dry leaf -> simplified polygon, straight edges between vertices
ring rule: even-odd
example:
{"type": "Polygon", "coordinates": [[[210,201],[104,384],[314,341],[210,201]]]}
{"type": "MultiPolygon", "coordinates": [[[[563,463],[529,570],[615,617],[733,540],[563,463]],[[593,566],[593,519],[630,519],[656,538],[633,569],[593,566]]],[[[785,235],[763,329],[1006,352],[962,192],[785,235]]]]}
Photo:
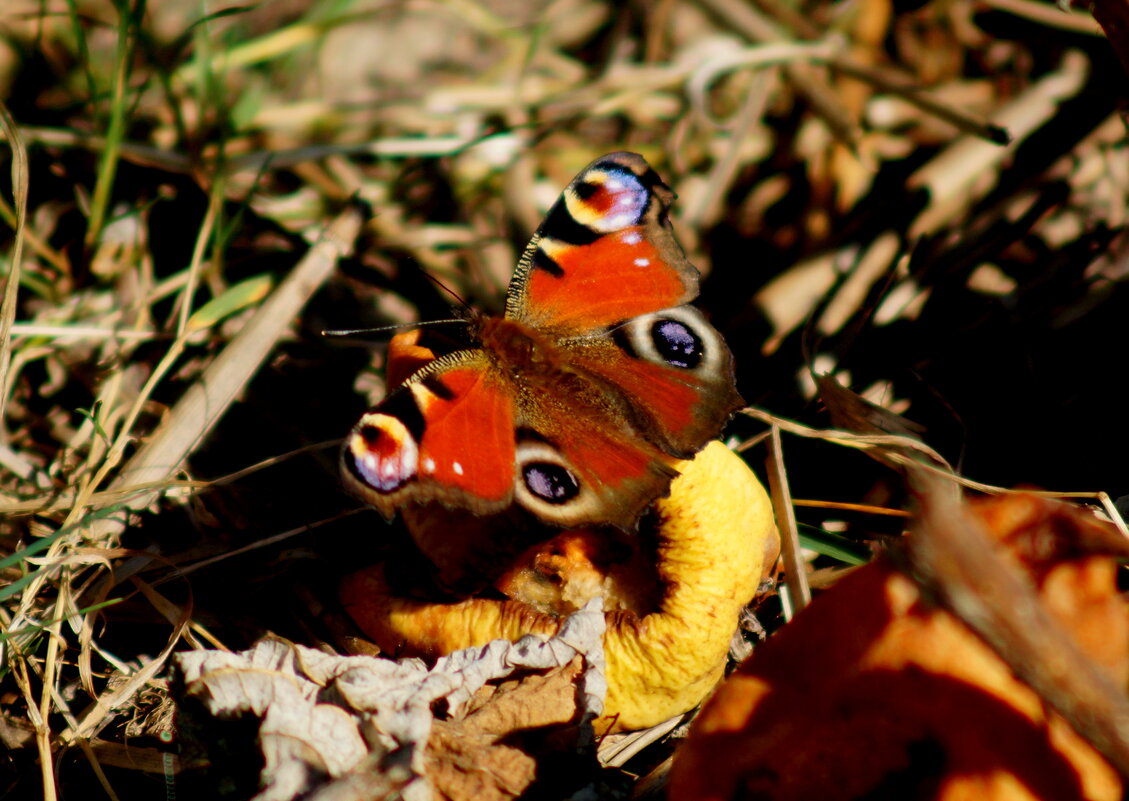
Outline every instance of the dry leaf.
{"type": "Polygon", "coordinates": [[[486,801],[517,797],[533,783],[538,771],[537,751],[524,741],[523,733],[574,723],[578,714],[576,683],[582,668],[582,660],[578,659],[543,676],[531,675],[519,682],[508,683],[491,696],[488,702],[459,721],[435,721],[429,742],[427,773],[440,799],[486,801]]]}
{"type": "MultiPolygon", "coordinates": [[[[567,671],[555,673],[557,692],[539,695],[537,705],[525,703],[526,695],[519,695],[520,708],[514,705],[512,689],[474,710],[462,729],[479,737],[482,750],[514,729],[570,722],[587,724],[602,711],[604,691],[602,638],[605,618],[597,601],[565,620],[558,635],[550,639],[530,635],[513,643],[501,640],[450,654],[428,669],[422,661],[330,655],[276,638],[265,638],[247,652],[191,651],[176,657],[187,695],[202,701],[210,715],[225,718],[250,714],[262,720],[258,734],[265,762],[257,801],[291,799],[320,787],[321,793],[341,782],[340,791],[356,784],[358,775],[390,778],[392,784],[402,784],[404,799],[419,801],[431,798],[432,770],[442,779],[442,796],[455,800],[479,796],[463,794],[450,779],[442,753],[428,757],[427,746],[433,735],[434,703],[444,700],[448,715],[456,716],[488,682],[571,666],[567,671]],[[411,773],[397,781],[406,760],[411,773]]],[[[508,751],[479,756],[486,762],[511,759],[508,751]]],[[[531,681],[539,689],[549,679],[537,675],[517,682],[531,681]]],[[[517,787],[522,779],[511,770],[506,786],[517,787]]],[[[441,732],[436,742],[447,742],[441,732]]]]}
{"type": "MultiPolygon", "coordinates": [[[[950,614],[927,605],[913,581],[882,559],[847,577],[757,651],[708,703],[675,761],[671,799],[848,799],[880,797],[955,799],[1120,799],[1122,783],[1114,770],[1027,686],[1018,681],[1000,657],[950,614]]],[[[1079,645],[1123,687],[1129,677],[1129,616],[1115,584],[1115,564],[1092,516],[1033,496],[1008,496],[980,502],[972,510],[1025,570],[1049,613],[1078,637],[1079,645]]]]}

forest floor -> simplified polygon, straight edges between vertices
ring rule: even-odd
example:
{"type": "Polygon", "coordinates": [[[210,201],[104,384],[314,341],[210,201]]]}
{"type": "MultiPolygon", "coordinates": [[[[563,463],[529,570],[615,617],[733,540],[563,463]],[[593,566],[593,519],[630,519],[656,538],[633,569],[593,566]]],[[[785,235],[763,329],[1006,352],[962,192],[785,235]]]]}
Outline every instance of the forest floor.
{"type": "MultiPolygon", "coordinates": [[[[903,476],[852,447],[795,432],[850,424],[815,380],[824,374],[890,413],[963,476],[981,484],[1129,498],[1123,369],[1129,299],[1129,150],[1124,116],[1129,48],[1108,39],[1090,13],[1035,0],[870,0],[798,4],[761,0],[379,2],[374,0],[287,0],[242,6],[157,0],[5,0],[0,16],[2,328],[0,378],[0,796],[11,799],[182,795],[217,786],[214,775],[175,761],[166,666],[174,652],[200,646],[242,651],[266,633],[344,653],[351,632],[336,606],[336,580],[377,555],[384,525],[339,486],[338,445],[362,412],[382,396],[386,334],[326,337],[323,333],[450,318],[452,293],[476,308],[497,312],[522,249],[555,197],[583,165],[609,151],[639,151],[679,196],[671,217],[678,240],[704,276],[699,303],[735,353],[738,389],[755,414],[737,414],[725,435],[763,476],[766,421],[784,423],[782,457],[816,588],[902,533],[904,518],[845,506],[898,511],[908,504],[903,476]]],[[[238,798],[255,789],[255,765],[220,788],[238,798]]],[[[784,622],[774,594],[757,612],[770,633],[784,622]]],[[[623,771],[623,790],[667,754],[623,771]]]]}

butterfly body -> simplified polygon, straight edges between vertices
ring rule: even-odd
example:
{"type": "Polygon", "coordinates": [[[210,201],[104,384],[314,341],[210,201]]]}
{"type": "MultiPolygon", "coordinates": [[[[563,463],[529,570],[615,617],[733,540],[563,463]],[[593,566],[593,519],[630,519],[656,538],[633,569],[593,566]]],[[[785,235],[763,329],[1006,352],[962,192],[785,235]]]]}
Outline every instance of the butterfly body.
{"type": "Polygon", "coordinates": [[[503,317],[486,317],[481,320],[476,338],[481,348],[491,354],[499,367],[518,381],[551,376],[560,371],[565,360],[561,347],[554,342],[553,338],[521,322],[503,317]]]}
{"type": "Polygon", "coordinates": [[[673,238],[666,216],[673,194],[639,155],[617,152],[594,162],[570,184],[528,246],[510,284],[504,315],[471,320],[471,346],[426,362],[355,426],[343,450],[343,473],[348,487],[388,516],[406,504],[437,503],[486,515],[517,503],[547,522],[568,526],[601,522],[630,528],[648,504],[666,491],[678,459],[689,458],[713,437],[742,401],[734,389],[732,359],[721,337],[688,301],[697,295],[698,275],[673,238]]]}

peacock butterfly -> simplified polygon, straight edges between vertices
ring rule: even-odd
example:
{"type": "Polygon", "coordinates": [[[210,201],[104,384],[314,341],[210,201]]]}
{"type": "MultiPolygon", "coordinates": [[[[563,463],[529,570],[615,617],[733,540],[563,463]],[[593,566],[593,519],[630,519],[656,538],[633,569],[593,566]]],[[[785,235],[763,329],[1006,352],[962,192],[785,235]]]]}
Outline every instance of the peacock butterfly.
{"type": "Polygon", "coordinates": [[[742,401],[735,388],[732,356],[720,335],[689,302],[698,295],[699,274],[676,242],[667,216],[674,194],[640,155],[620,151],[602,157],[585,168],[563,192],[528,245],[512,277],[502,316],[476,316],[469,321],[471,345],[431,360],[418,359],[419,367],[353,427],[342,450],[342,470],[347,487],[387,517],[406,504],[436,503],[485,515],[518,504],[548,523],[564,526],[604,523],[630,529],[650,502],[666,492],[679,459],[689,458],[714,437],[742,401]]]}

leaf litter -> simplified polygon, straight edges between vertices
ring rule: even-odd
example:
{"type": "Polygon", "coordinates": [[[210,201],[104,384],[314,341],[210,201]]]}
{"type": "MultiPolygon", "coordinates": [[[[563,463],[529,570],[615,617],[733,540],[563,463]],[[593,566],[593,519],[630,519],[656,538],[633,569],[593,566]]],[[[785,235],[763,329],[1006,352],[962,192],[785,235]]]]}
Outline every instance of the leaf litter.
{"type": "MultiPolygon", "coordinates": [[[[420,276],[424,270],[476,305],[496,305],[521,245],[577,166],[608,150],[641,149],[682,197],[674,212],[680,239],[709,277],[702,301],[737,353],[742,393],[763,410],[734,423],[736,438],[758,438],[772,424],[789,436],[786,471],[797,512],[799,554],[817,589],[842,566],[803,548],[835,537],[867,553],[901,536],[902,521],[850,509],[899,510],[909,497],[900,471],[927,449],[935,471],[954,465],[978,493],[1018,484],[1088,490],[1115,521],[1125,439],[1116,369],[1124,322],[1128,183],[1125,124],[1117,109],[1128,52],[1116,2],[1095,2],[1092,14],[1029,2],[815,4],[804,8],[717,0],[665,3],[646,13],[605,2],[407,4],[325,2],[200,9],[180,3],[89,0],[64,4],[12,0],[0,13],[0,94],[18,129],[0,197],[7,342],[0,452],[1,643],[0,727],[14,747],[1,779],[13,798],[50,798],[100,785],[111,798],[151,794],[128,755],[185,793],[193,771],[177,762],[163,676],[172,651],[207,644],[242,650],[266,632],[340,652],[352,631],[329,613],[336,578],[363,560],[386,558],[389,528],[343,513],[328,452],[363,407],[382,395],[382,349],[325,342],[317,332],[449,317],[449,298],[420,276]],[[266,306],[211,313],[252,277],[281,282],[352,197],[370,205],[355,253],[300,300],[275,309],[222,398],[208,393],[213,366],[266,306]],[[826,428],[814,365],[921,427],[908,442],[826,428]],[[205,413],[181,429],[182,399],[203,393],[205,413]],[[142,452],[160,446],[153,472],[128,478],[142,452]],[[155,721],[137,740],[136,720],[155,721]],[[858,450],[884,457],[871,467],[858,450]]],[[[671,750],[666,743],[631,764],[642,773],[671,750]]],[[[771,600],[756,611],[771,633],[782,622],[771,600]]]]}
{"type": "Polygon", "coordinates": [[[408,801],[475,798],[496,799],[517,797],[534,781],[536,758],[506,740],[532,729],[573,724],[592,737],[591,721],[600,715],[606,690],[603,661],[604,615],[598,600],[566,619],[559,633],[548,639],[531,634],[515,642],[499,640],[440,658],[431,668],[419,659],[391,660],[368,656],[338,656],[271,637],[242,653],[196,650],[176,655],[174,662],[188,697],[201,701],[211,715],[223,718],[248,712],[262,721],[257,731],[264,759],[258,801],[277,801],[301,796],[345,798],[358,773],[385,782],[390,774],[402,776],[391,787],[408,801]],[[487,683],[506,679],[516,680],[481,701],[487,683]],[[434,706],[445,701],[444,720],[434,720],[434,706]],[[533,670],[539,675],[515,681],[533,670]]]}

